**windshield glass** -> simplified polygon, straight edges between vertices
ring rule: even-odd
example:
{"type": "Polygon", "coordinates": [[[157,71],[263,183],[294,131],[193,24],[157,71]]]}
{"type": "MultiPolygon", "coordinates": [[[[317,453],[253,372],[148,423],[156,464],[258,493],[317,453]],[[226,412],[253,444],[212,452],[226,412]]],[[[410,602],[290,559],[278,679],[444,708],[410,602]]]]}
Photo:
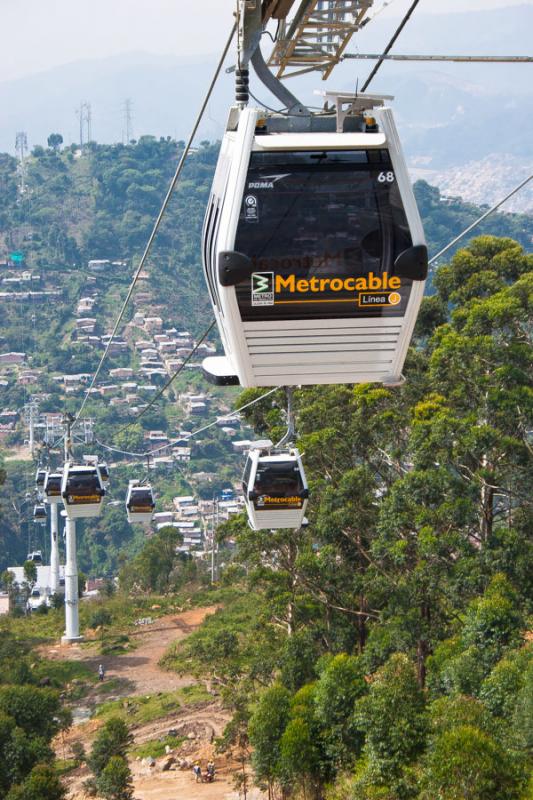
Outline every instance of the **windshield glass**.
{"type": "Polygon", "coordinates": [[[71,492],[79,494],[93,494],[100,491],[100,486],[98,478],[93,471],[83,473],[70,473],[68,477],[67,486],[67,492],[71,492]]]}
{"type": "Polygon", "coordinates": [[[151,509],[153,506],[153,499],[151,491],[148,489],[144,489],[136,490],[136,489],[132,491],[131,498],[129,504],[130,509],[134,510],[138,508],[147,508],[151,509]]]}
{"type": "Polygon", "coordinates": [[[236,287],[242,320],[271,320],[307,317],[359,317],[383,315],[404,315],[412,281],[391,275],[395,258],[413,244],[389,154],[386,150],[362,151],[317,151],[266,153],[253,152],[251,156],[234,249],[252,258],[253,272],[249,279],[236,287]]]}
{"type": "Polygon", "coordinates": [[[256,473],[253,491],[259,495],[254,501],[255,508],[263,508],[268,505],[283,508],[291,507],[299,509],[302,505],[301,494],[304,488],[298,463],[293,460],[282,462],[259,462],[256,473]]]}
{"type": "Polygon", "coordinates": [[[45,488],[47,495],[57,495],[60,493],[61,485],[61,475],[53,475],[48,477],[45,488]]]}

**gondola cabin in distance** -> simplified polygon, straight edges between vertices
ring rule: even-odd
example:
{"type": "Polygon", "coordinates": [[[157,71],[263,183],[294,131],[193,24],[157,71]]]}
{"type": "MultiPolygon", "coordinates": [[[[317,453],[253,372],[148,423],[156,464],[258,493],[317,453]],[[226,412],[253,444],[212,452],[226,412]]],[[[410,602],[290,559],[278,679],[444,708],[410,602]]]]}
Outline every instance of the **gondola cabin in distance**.
{"type": "Polygon", "coordinates": [[[64,467],[61,490],[61,494],[67,518],[73,520],[80,518],[93,518],[99,516],[103,507],[103,499],[106,493],[102,483],[98,467],[94,465],[87,464],[79,465],[67,462],[64,467]]]}
{"type": "Polygon", "coordinates": [[[295,448],[278,451],[274,448],[265,450],[259,449],[251,449],[248,454],[243,475],[242,485],[249,523],[253,530],[288,528],[298,529],[302,526],[309,495],[304,469],[299,451],[295,448]]]}
{"type": "Polygon", "coordinates": [[[138,523],[147,524],[151,522],[155,508],[155,503],[152,487],[148,484],[143,484],[137,480],[130,480],[128,486],[128,490],[126,498],[126,504],[127,518],[129,523],[138,523]]]}
{"type": "Polygon", "coordinates": [[[232,108],[222,145],[204,225],[203,260],[209,290],[226,355],[204,359],[204,373],[214,383],[256,386],[375,382],[393,385],[402,382],[402,369],[422,298],[427,270],[427,252],[423,230],[391,110],[372,98],[358,98],[353,115],[312,115],[308,132],[294,132],[294,117],[266,113],[256,108],[232,108]]]}

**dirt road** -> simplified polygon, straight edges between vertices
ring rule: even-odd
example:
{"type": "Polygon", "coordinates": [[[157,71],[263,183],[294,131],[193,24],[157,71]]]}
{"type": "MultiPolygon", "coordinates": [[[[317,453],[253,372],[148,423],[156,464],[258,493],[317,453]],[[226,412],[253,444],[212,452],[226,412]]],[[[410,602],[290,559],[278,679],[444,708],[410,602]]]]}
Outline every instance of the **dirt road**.
{"type": "MultiPolygon", "coordinates": [[[[213,740],[222,733],[229,717],[215,697],[212,703],[182,708],[165,717],[131,728],[137,745],[163,738],[172,727],[188,738],[177,751],[170,754],[177,760],[169,770],[162,770],[169,757],[159,758],[152,767],[140,760],[131,760],[136,800],[238,800],[239,794],[233,789],[233,775],[237,768],[236,764],[227,759],[214,754],[213,740]],[[190,768],[179,769],[179,761],[185,759],[190,762],[199,759],[203,767],[213,757],[217,768],[217,780],[212,784],[196,783],[190,768]]],[[[100,663],[104,664],[107,680],[118,678],[121,682],[114,698],[126,698],[174,691],[197,682],[192,676],[182,676],[160,669],[158,662],[171,643],[185,638],[199,626],[207,615],[215,612],[217,607],[207,607],[162,617],[151,625],[141,626],[130,634],[130,638],[137,638],[136,649],[128,654],[113,656],[98,656],[90,649],[76,645],[68,647],[47,647],[43,653],[48,658],[57,659],[80,660],[97,670],[100,663]]],[[[87,746],[99,726],[96,721],[92,721],[74,726],[58,745],[58,755],[63,758],[66,750],[77,740],[87,746]]],[[[87,768],[83,767],[69,774],[66,780],[71,800],[84,800],[83,782],[90,776],[87,768]]],[[[248,800],[260,800],[261,794],[252,789],[247,793],[248,800]]]]}

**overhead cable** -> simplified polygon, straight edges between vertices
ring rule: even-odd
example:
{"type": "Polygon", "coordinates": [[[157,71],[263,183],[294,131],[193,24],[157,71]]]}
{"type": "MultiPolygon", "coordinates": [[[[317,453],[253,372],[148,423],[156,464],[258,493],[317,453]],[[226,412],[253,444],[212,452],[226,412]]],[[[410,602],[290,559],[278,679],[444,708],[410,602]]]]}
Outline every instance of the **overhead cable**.
{"type": "MultiPolygon", "coordinates": [[[[181,437],[144,453],[135,453],[108,445],[95,438],[95,442],[103,448],[109,451],[138,458],[146,458],[147,455],[152,455],[175,445],[184,439],[181,437]]],[[[277,386],[269,390],[258,397],[229,413],[222,415],[224,419],[230,419],[269,396],[281,388],[277,386]]],[[[217,425],[219,420],[218,419],[191,432],[187,439],[188,440],[205,431],[217,425]]]]}
{"type": "Polygon", "coordinates": [[[180,374],[195,354],[200,346],[205,340],[217,322],[214,319],[209,326],[204,332],[201,337],[196,343],[193,349],[185,359],[165,383],[150,402],[140,413],[136,415],[134,419],[117,431],[117,434],[127,429],[133,425],[153,407],[179,374],[180,374]]]}
{"type": "Polygon", "coordinates": [[[531,174],[496,204],[489,209],[451,241],[450,243],[443,248],[434,256],[428,261],[429,265],[433,264],[438,259],[455,245],[459,241],[476,227],[490,215],[496,211],[501,206],[528,183],[533,179],[533,174],[531,174]]]}
{"type": "Polygon", "coordinates": [[[394,45],[400,34],[416,8],[420,0],[414,0],[399,26],[383,52],[377,63],[372,70],[362,87],[360,92],[364,93],[380,68],[388,54],[394,45]]]}
{"type": "Polygon", "coordinates": [[[227,40],[211,81],[197,116],[190,135],[179,162],[156,220],[126,297],[116,321],[110,338],[91,381],[79,410],[74,420],[74,424],[78,422],[104,363],[130,300],[140,275],[145,265],[146,261],[179,178],[210,99],[215,85],[220,73],[236,30],[235,22],[227,40]]]}

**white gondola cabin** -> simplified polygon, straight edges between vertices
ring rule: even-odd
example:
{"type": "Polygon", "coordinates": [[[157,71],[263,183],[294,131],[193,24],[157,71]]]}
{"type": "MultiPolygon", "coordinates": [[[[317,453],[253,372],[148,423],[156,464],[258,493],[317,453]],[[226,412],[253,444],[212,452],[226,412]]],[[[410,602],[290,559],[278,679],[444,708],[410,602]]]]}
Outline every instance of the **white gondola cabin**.
{"type": "Polygon", "coordinates": [[[146,524],[151,522],[155,508],[155,503],[152,489],[149,484],[142,484],[138,481],[133,480],[129,482],[126,500],[127,519],[129,523],[142,523],[146,524]]]}
{"type": "Polygon", "coordinates": [[[288,450],[267,452],[252,449],[248,454],[242,481],[245,502],[250,525],[254,530],[288,528],[300,528],[303,522],[309,494],[301,457],[297,448],[288,450]]]}
{"type": "Polygon", "coordinates": [[[43,489],[45,482],[47,474],[47,469],[39,467],[36,472],[35,483],[36,487],[40,492],[43,489]]]}
{"type": "Polygon", "coordinates": [[[102,510],[105,493],[97,466],[88,464],[78,465],[67,462],[64,469],[61,492],[66,514],[69,519],[89,518],[98,517],[102,510]]]}
{"type": "Polygon", "coordinates": [[[102,482],[105,485],[109,483],[110,479],[110,473],[108,465],[103,462],[98,463],[98,467],[100,474],[102,482]]]}
{"type": "Polygon", "coordinates": [[[33,512],[33,517],[34,521],[39,523],[46,522],[47,516],[46,507],[42,504],[35,504],[33,512]]]}
{"type": "Polygon", "coordinates": [[[391,110],[371,106],[379,101],[367,97],[367,111],[347,116],[312,116],[309,133],[298,129],[294,117],[274,116],[256,108],[232,109],[222,145],[203,229],[203,259],[207,282],[226,356],[206,358],[202,366],[208,379],[219,384],[239,383],[245,387],[363,382],[401,383],[402,369],[423,294],[427,268],[427,252],[423,230],[391,110]]]}
{"type": "Polygon", "coordinates": [[[46,477],[43,489],[44,498],[47,503],[52,504],[57,504],[61,502],[62,473],[52,473],[48,472],[46,477]]]}

